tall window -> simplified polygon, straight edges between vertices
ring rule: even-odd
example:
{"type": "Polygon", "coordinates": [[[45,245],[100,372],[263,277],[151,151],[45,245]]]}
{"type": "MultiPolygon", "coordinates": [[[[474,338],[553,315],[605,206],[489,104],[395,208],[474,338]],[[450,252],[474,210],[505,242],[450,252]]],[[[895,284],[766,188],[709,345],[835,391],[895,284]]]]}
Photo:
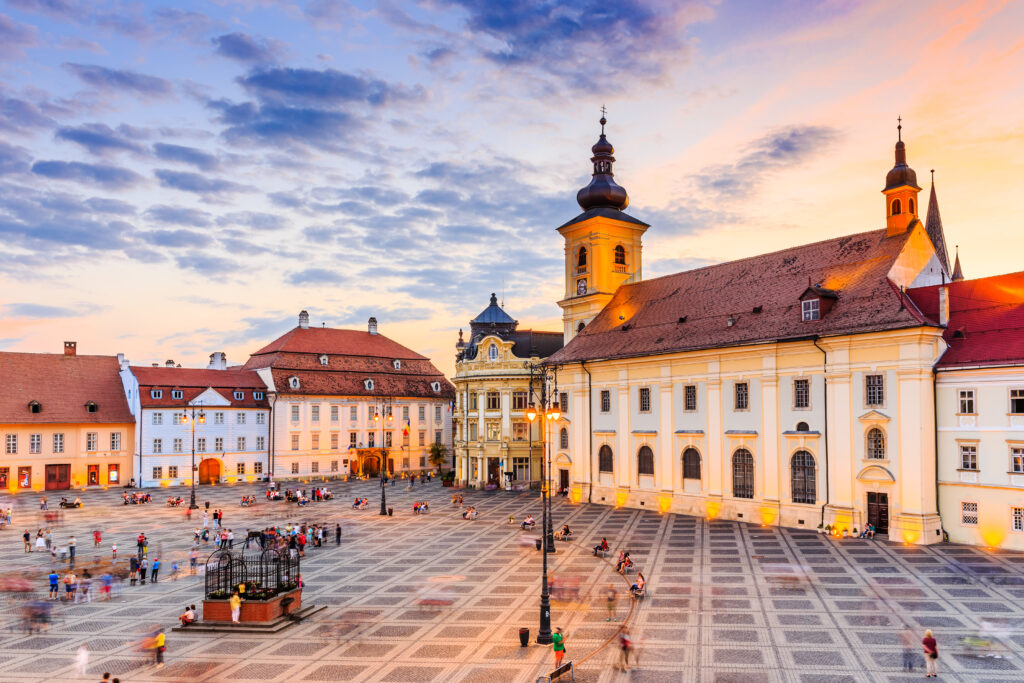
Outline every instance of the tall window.
{"type": "Polygon", "coordinates": [[[319,471],[319,462],[314,460],[311,464],[311,472],[314,473],[318,473],[319,471]]]}
{"type": "Polygon", "coordinates": [[[409,421],[410,417],[410,408],[407,404],[402,407],[402,421],[409,421]]]}
{"type": "Polygon", "coordinates": [[[816,476],[815,459],[809,452],[801,450],[796,452],[791,459],[792,499],[794,503],[814,504],[816,500],[816,476]]]}
{"type": "Polygon", "coordinates": [[[516,391],[512,393],[512,409],[518,411],[527,410],[527,392],[523,391],[516,391]]]}
{"type": "Polygon", "coordinates": [[[152,453],[157,454],[162,453],[162,439],[156,438],[158,439],[153,439],[152,453]]]}
{"type": "Polygon", "coordinates": [[[320,433],[312,433],[311,436],[311,450],[319,450],[320,444],[320,433]]]}
{"type": "Polygon", "coordinates": [[[339,415],[340,407],[337,405],[330,405],[330,418],[331,422],[339,422],[339,415]]]}
{"type": "Polygon", "coordinates": [[[246,437],[237,437],[237,441],[236,448],[237,451],[242,452],[246,451],[246,437]]]}
{"type": "Polygon", "coordinates": [[[809,379],[794,379],[794,407],[800,409],[809,408],[810,402],[809,379]]]}
{"type": "Polygon", "coordinates": [[[613,454],[611,448],[607,445],[602,445],[599,451],[599,472],[613,472],[613,454]]]}
{"type": "Polygon", "coordinates": [[[172,442],[172,451],[175,453],[183,453],[183,438],[174,438],[172,442]]]}
{"type": "MultiPolygon", "coordinates": [[[[418,405],[418,419],[421,423],[426,420],[426,405],[418,405]]],[[[475,409],[475,404],[474,407],[475,409]]]]}
{"type": "Polygon", "coordinates": [[[697,389],[696,385],[686,385],[684,388],[684,410],[692,412],[697,410],[697,389]]]}
{"type": "Polygon", "coordinates": [[[639,390],[639,408],[640,412],[646,413],[651,411],[651,402],[650,387],[641,387],[639,390]]]}
{"type": "Polygon", "coordinates": [[[1013,447],[1011,450],[1011,471],[1014,473],[1024,473],[1024,448],[1020,447],[1013,447]]]}
{"type": "Polygon", "coordinates": [[[559,392],[559,403],[561,414],[566,415],[568,412],[568,396],[567,392],[559,392]]]}
{"type": "Polygon", "coordinates": [[[975,399],[974,390],[967,389],[965,390],[959,390],[959,414],[975,414],[975,399]]]}
{"type": "Polygon", "coordinates": [[[737,498],[743,498],[752,499],[754,495],[753,462],[752,454],[747,450],[741,448],[734,452],[732,460],[733,480],[733,496],[737,498]]]}
{"type": "Polygon", "coordinates": [[[65,444],[65,435],[62,433],[55,433],[53,436],[53,453],[56,454],[63,453],[65,444]]]}
{"type": "Polygon", "coordinates": [[[1011,507],[1012,527],[1013,531],[1019,532],[1024,531],[1024,508],[1020,507],[1011,507]]]}
{"type": "Polygon", "coordinates": [[[577,265],[581,270],[587,266],[587,251],[585,247],[581,247],[578,251],[577,265]]]}
{"type": "Polygon", "coordinates": [[[866,450],[868,459],[885,459],[886,455],[885,436],[881,429],[877,428],[871,428],[867,434],[867,444],[866,450]]]}
{"type": "Polygon", "coordinates": [[[1017,414],[1024,414],[1024,389],[1010,389],[1010,413],[1017,414]]]}
{"type": "MultiPolygon", "coordinates": [[[[525,441],[528,439],[529,431],[529,423],[522,420],[512,421],[512,437],[514,441],[525,441]]],[[[562,448],[568,448],[567,444],[566,446],[562,446],[562,448]]]]}
{"type": "Polygon", "coordinates": [[[358,433],[354,431],[349,432],[349,448],[357,448],[358,433]]]}
{"type": "Polygon", "coordinates": [[[265,449],[265,437],[261,436],[256,436],[256,450],[261,451],[265,449]]]}
{"type": "Polygon", "coordinates": [[[246,424],[246,412],[237,412],[236,415],[236,424],[241,425],[246,424]]]}
{"type": "Polygon", "coordinates": [[[652,449],[645,445],[639,449],[637,457],[637,466],[639,475],[654,475],[654,458],[652,449]]]}
{"type": "Polygon", "coordinates": [[[214,442],[214,448],[215,452],[224,452],[224,437],[215,437],[214,442]]]}
{"type": "Polygon", "coordinates": [[[88,432],[87,437],[86,450],[89,452],[93,452],[97,450],[98,442],[98,433],[92,432],[88,432]]]}
{"type": "Polygon", "coordinates": [[[339,447],[339,434],[336,432],[332,432],[330,435],[330,448],[333,450],[337,450],[339,447]]]}
{"type": "Polygon", "coordinates": [[[569,445],[569,437],[567,429],[563,427],[560,431],[559,440],[559,447],[562,449],[568,449],[569,445]]]}
{"type": "Polygon", "coordinates": [[[699,480],[701,477],[701,469],[700,456],[696,449],[692,448],[687,448],[683,453],[683,479],[694,479],[699,480]]]}
{"type": "Polygon", "coordinates": [[[977,470],[977,449],[976,445],[961,444],[960,447],[961,465],[961,469],[968,470],[977,470]]]}
{"type": "Polygon", "coordinates": [[[487,404],[486,410],[500,410],[500,394],[497,392],[487,392],[486,396],[487,404]]]}
{"type": "Polygon", "coordinates": [[[489,346],[488,352],[488,356],[489,360],[493,362],[498,360],[498,356],[499,354],[498,349],[496,345],[493,344],[489,346]]]}
{"type": "Polygon", "coordinates": [[[7,434],[6,437],[6,451],[5,449],[6,454],[17,454],[18,450],[18,443],[17,434],[7,434]]]}
{"type": "Polygon", "coordinates": [[[434,441],[433,443],[437,444],[441,444],[443,440],[443,435],[442,430],[434,430],[434,441]]]}
{"type": "Polygon", "coordinates": [[[206,452],[206,437],[198,437],[196,440],[196,451],[202,453],[206,452]]]}
{"type": "Polygon", "coordinates": [[[801,301],[802,319],[804,321],[812,321],[820,319],[820,299],[816,298],[809,299],[801,301]]]}
{"type": "Polygon", "coordinates": [[[311,422],[320,422],[320,405],[311,405],[311,422]]]}
{"type": "Polygon", "coordinates": [[[610,390],[602,390],[600,393],[600,410],[602,413],[606,413],[610,412],[610,390]]]}
{"type": "Polygon", "coordinates": [[[624,247],[618,244],[614,249],[614,265],[625,265],[626,261],[626,255],[624,247]]]}
{"type": "Polygon", "coordinates": [[[291,450],[295,451],[299,450],[299,434],[292,434],[290,439],[291,443],[291,450]]]}
{"type": "Polygon", "coordinates": [[[734,402],[735,410],[749,410],[749,386],[747,382],[736,382],[734,386],[734,402]]]}
{"type": "Polygon", "coordinates": [[[865,375],[865,401],[867,406],[880,406],[884,405],[884,377],[880,374],[865,375]]]}
{"type": "Polygon", "coordinates": [[[435,422],[442,422],[442,405],[435,405],[434,412],[434,418],[435,422]]]}
{"type": "Polygon", "coordinates": [[[290,406],[290,418],[292,422],[298,422],[300,418],[300,406],[294,404],[290,406]]]}
{"type": "Polygon", "coordinates": [[[900,199],[895,199],[892,203],[892,215],[897,215],[901,213],[901,209],[902,207],[900,199]]]}
{"type": "Polygon", "coordinates": [[[163,413],[159,412],[154,412],[152,415],[152,425],[163,425],[163,413]]]}
{"type": "Polygon", "coordinates": [[[475,392],[469,393],[469,410],[474,410],[474,411],[478,409],[479,395],[475,392]]]}
{"type": "Polygon", "coordinates": [[[121,432],[110,432],[110,451],[121,451],[121,432]]]}
{"type": "Polygon", "coordinates": [[[358,406],[353,404],[350,408],[350,421],[358,421],[358,406]]]}
{"type": "Polygon", "coordinates": [[[224,424],[224,420],[225,414],[222,412],[214,412],[214,424],[219,425],[224,424]]]}
{"type": "Polygon", "coordinates": [[[260,412],[256,412],[256,424],[261,425],[265,424],[266,413],[260,412]]]}
{"type": "Polygon", "coordinates": [[[496,420],[485,422],[486,432],[486,439],[489,441],[499,441],[501,437],[501,429],[500,422],[496,420]]]}
{"type": "Polygon", "coordinates": [[[965,526],[977,526],[978,522],[978,503],[976,502],[963,501],[961,504],[961,524],[965,526]]]}
{"type": "Polygon", "coordinates": [[[37,454],[41,453],[41,434],[30,434],[30,454],[37,454]]]}
{"type": "Polygon", "coordinates": [[[426,430],[418,430],[418,446],[424,446],[426,442],[426,430]]]}

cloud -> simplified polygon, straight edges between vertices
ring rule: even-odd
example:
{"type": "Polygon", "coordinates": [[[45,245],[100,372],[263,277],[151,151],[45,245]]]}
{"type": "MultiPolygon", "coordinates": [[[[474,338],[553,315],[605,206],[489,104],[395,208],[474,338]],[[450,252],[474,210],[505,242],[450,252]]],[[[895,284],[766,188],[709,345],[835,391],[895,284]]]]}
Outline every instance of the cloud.
{"type": "Polygon", "coordinates": [[[216,48],[216,53],[222,56],[242,62],[267,63],[275,61],[283,52],[283,44],[278,41],[264,38],[251,36],[245,33],[235,32],[213,38],[212,42],[216,48]]]}
{"type": "Polygon", "coordinates": [[[76,317],[95,311],[97,307],[90,305],[79,305],[75,307],[63,307],[44,304],[28,303],[11,303],[3,307],[4,315],[20,318],[57,318],[76,317]]]}
{"type": "Polygon", "coordinates": [[[167,224],[184,225],[195,227],[209,227],[211,223],[211,215],[198,209],[165,205],[153,205],[145,213],[146,217],[152,220],[167,224]]]}
{"type": "Polygon", "coordinates": [[[135,143],[123,137],[105,124],[95,123],[91,124],[85,124],[76,128],[66,127],[59,128],[55,134],[55,138],[76,143],[84,147],[90,152],[96,155],[103,155],[111,151],[132,151],[137,152],[141,151],[141,147],[135,143]]]}
{"type": "Polygon", "coordinates": [[[220,112],[218,120],[228,126],[222,133],[225,138],[232,141],[250,140],[275,144],[283,142],[322,144],[328,140],[344,140],[362,128],[362,124],[346,112],[304,107],[274,106],[260,106],[251,102],[236,104],[220,100],[209,105],[220,112]]]}
{"type": "Polygon", "coordinates": [[[207,246],[213,240],[206,234],[184,229],[175,230],[157,230],[140,233],[138,238],[154,246],[174,248],[189,247],[193,248],[207,246]]]}
{"type": "Polygon", "coordinates": [[[338,284],[344,281],[342,275],[336,271],[323,268],[309,268],[304,270],[293,273],[288,276],[288,282],[294,285],[325,284],[338,284]]]}
{"type": "Polygon", "coordinates": [[[199,194],[209,195],[250,191],[253,189],[223,179],[211,178],[196,173],[171,171],[167,169],[155,169],[154,174],[160,182],[163,187],[199,194]]]}
{"type": "Polygon", "coordinates": [[[4,96],[0,93],[0,130],[23,133],[32,129],[47,128],[55,125],[55,121],[49,116],[43,113],[37,104],[21,98],[4,96]]]}
{"type": "Polygon", "coordinates": [[[175,161],[192,165],[202,170],[215,170],[220,162],[216,156],[191,147],[165,143],[157,143],[153,145],[154,152],[159,159],[166,161],[175,161]]]}
{"type": "Polygon", "coordinates": [[[33,26],[15,21],[6,15],[0,14],[0,60],[8,60],[19,59],[24,56],[24,48],[35,46],[38,42],[38,30],[33,26]]]}
{"type": "Polygon", "coordinates": [[[410,89],[403,86],[391,84],[379,79],[369,79],[332,69],[317,70],[300,68],[276,68],[256,71],[238,79],[240,85],[264,100],[281,100],[292,102],[303,101],[322,105],[358,102],[364,102],[374,106],[380,106],[392,101],[419,98],[424,95],[420,87],[410,89]]]}
{"type": "Polygon", "coordinates": [[[89,199],[85,200],[84,204],[90,209],[95,212],[117,215],[134,215],[136,211],[135,207],[129,203],[118,200],[106,198],[93,197],[89,199]]]}
{"type": "Polygon", "coordinates": [[[74,51],[80,50],[102,55],[108,53],[99,43],[79,37],[72,37],[66,36],[61,38],[57,46],[60,49],[74,51]]]}
{"type": "Polygon", "coordinates": [[[839,133],[836,129],[822,126],[793,125],[774,130],[750,144],[743,155],[734,163],[711,166],[704,169],[695,177],[697,184],[706,192],[724,199],[732,199],[746,194],[770,173],[776,170],[797,165],[814,155],[819,155],[838,139],[839,133]]]}
{"type": "Polygon", "coordinates": [[[240,225],[248,227],[255,230],[263,230],[268,231],[285,229],[288,225],[284,218],[278,215],[266,213],[246,211],[239,211],[230,213],[220,216],[217,220],[218,226],[240,225]]]}
{"type": "Polygon", "coordinates": [[[172,85],[170,81],[157,77],[126,70],[112,69],[96,65],[90,65],[71,63],[66,63],[62,65],[85,83],[103,91],[124,91],[148,97],[161,97],[169,95],[172,91],[172,85]]]}
{"type": "Polygon", "coordinates": [[[143,178],[129,169],[103,164],[92,164],[80,162],[50,161],[38,161],[31,167],[32,173],[55,179],[68,180],[99,185],[113,189],[125,188],[139,183],[143,178]]]}
{"type": "Polygon", "coordinates": [[[185,255],[176,256],[175,260],[179,268],[193,270],[211,279],[223,279],[224,275],[238,270],[241,266],[237,263],[229,259],[202,252],[195,251],[185,255]]]}
{"type": "Polygon", "coordinates": [[[28,151],[21,147],[12,146],[0,140],[0,175],[19,173],[27,171],[32,158],[28,151]]]}

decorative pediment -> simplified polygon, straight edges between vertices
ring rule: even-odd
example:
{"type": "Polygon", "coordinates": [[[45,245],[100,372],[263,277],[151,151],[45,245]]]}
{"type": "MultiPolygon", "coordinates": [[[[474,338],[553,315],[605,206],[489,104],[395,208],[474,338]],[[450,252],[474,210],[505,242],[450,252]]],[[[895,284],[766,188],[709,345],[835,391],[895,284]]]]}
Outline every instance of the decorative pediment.
{"type": "Polygon", "coordinates": [[[895,482],[895,477],[889,469],[880,465],[869,465],[861,470],[856,477],[858,481],[873,482],[877,482],[890,483],[895,482]]]}
{"type": "Polygon", "coordinates": [[[572,459],[568,454],[564,453],[559,453],[554,460],[554,465],[563,465],[568,466],[572,464],[572,459]]]}
{"type": "Polygon", "coordinates": [[[209,387],[189,402],[189,405],[201,405],[205,407],[231,406],[231,402],[212,387],[209,387]]]}
{"type": "Polygon", "coordinates": [[[880,411],[874,410],[870,410],[858,418],[861,422],[866,424],[871,423],[885,423],[889,422],[891,418],[880,411]]]}

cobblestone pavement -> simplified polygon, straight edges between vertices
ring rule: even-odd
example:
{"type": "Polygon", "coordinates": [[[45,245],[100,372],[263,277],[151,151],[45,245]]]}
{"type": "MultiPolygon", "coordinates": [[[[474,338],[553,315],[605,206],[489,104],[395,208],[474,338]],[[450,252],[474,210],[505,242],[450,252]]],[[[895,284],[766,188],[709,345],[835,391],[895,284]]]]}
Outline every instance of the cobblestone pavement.
{"type": "MultiPolygon", "coordinates": [[[[507,517],[541,516],[537,492],[460,492],[481,512],[478,521],[467,522],[447,503],[452,491],[435,482],[407,492],[402,484],[387,489],[396,516],[380,518],[377,482],[332,482],[336,500],[304,507],[263,500],[256,485],[201,487],[200,500],[225,509],[227,525],[242,539],[247,528],[287,522],[343,523],[342,544],[309,551],[302,563],[305,602],[328,607],[311,618],[275,635],[170,632],[184,604],[201,602],[201,578],[168,579],[171,557],[184,558],[200,514],[187,522],[183,511],[163,504],[170,492],[187,497],[187,490],[155,490],[153,504],[122,507],[118,491],[83,493],[84,509],[67,511],[55,538],[77,537],[79,569],[109,554],[112,540],[126,559],[140,530],[151,538],[150,557],[161,554],[163,579],[157,584],[127,587],[112,601],[56,606],[51,630],[30,636],[20,629],[13,601],[5,601],[0,636],[0,681],[95,680],[106,670],[126,681],[533,681],[553,662],[549,647],[518,645],[517,627],[526,626],[536,636],[541,554],[523,544],[507,517]],[[167,665],[158,670],[136,644],[143,630],[157,623],[168,629],[167,665]],[[454,600],[453,606],[424,611],[415,603],[439,590],[454,600]],[[87,677],[75,676],[75,652],[84,640],[92,652],[87,677]],[[432,502],[430,515],[412,516],[411,503],[422,498],[432,502]],[[252,510],[238,507],[242,493],[255,493],[261,502],[252,510]],[[349,503],[358,494],[370,498],[368,510],[352,510],[349,503]],[[103,546],[93,549],[92,530],[103,529],[103,546]]],[[[948,544],[926,548],[871,541],[827,539],[815,533],[584,504],[555,500],[555,528],[568,521],[579,541],[559,546],[552,559],[554,575],[579,578],[582,599],[553,605],[553,624],[567,630],[569,660],[592,654],[577,670],[577,681],[895,681],[920,679],[923,659],[912,674],[903,674],[900,634],[908,626],[919,640],[924,629],[933,628],[940,645],[943,681],[1021,681],[1024,659],[1015,652],[1024,646],[1024,556],[948,544]],[[622,579],[588,550],[605,535],[614,549],[626,547],[650,582],[652,597],[636,605],[628,624],[639,641],[640,662],[628,675],[611,670],[616,647],[602,647],[620,625],[606,622],[604,592],[611,581],[622,591],[618,616],[625,617],[630,606],[622,579]],[[994,630],[993,651],[976,652],[962,641],[979,630],[994,630]]],[[[42,594],[51,563],[48,553],[24,553],[21,532],[39,528],[37,494],[0,495],[0,507],[14,506],[14,528],[0,532],[2,574],[32,577],[42,594]]]]}

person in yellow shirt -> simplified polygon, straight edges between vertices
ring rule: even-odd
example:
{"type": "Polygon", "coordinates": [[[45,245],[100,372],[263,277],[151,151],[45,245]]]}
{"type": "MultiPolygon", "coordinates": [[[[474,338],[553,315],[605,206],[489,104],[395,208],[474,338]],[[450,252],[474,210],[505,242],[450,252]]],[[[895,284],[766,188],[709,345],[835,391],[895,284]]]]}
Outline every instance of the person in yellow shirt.
{"type": "Polygon", "coordinates": [[[163,630],[161,627],[157,632],[153,639],[153,646],[155,653],[156,664],[157,668],[161,668],[163,664],[164,653],[166,649],[165,644],[165,635],[163,630]]]}
{"type": "Polygon", "coordinates": [[[239,622],[241,603],[242,602],[238,592],[236,590],[229,600],[229,602],[231,609],[231,614],[232,622],[237,623],[239,622]]]}

